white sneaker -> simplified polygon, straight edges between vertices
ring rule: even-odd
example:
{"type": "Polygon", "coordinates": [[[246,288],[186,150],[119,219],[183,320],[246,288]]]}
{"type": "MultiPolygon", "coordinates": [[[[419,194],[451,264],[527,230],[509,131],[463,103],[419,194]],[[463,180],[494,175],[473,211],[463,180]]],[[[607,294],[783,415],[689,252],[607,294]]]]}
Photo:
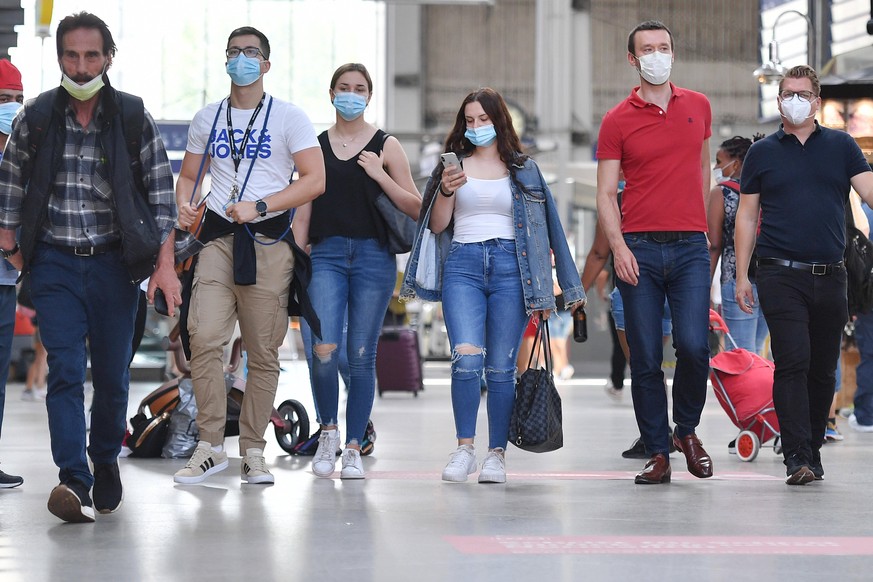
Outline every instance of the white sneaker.
{"type": "Polygon", "coordinates": [[[31,402],[36,400],[35,390],[24,390],[21,395],[21,400],[31,402]]]}
{"type": "Polygon", "coordinates": [[[614,402],[619,403],[622,401],[623,395],[624,390],[616,388],[613,384],[611,380],[607,380],[606,384],[604,385],[604,389],[606,393],[614,402]]]}
{"type": "Polygon", "coordinates": [[[216,452],[212,451],[211,444],[201,440],[198,444],[192,456],[184,468],[176,472],[174,476],[174,482],[185,484],[195,484],[204,481],[207,477],[223,470],[228,467],[228,459],[225,451],[216,452]]]}
{"type": "Polygon", "coordinates": [[[461,445],[450,455],[450,460],[442,472],[442,480],[452,482],[463,482],[467,481],[468,476],[476,471],[476,462],[475,451],[473,445],[461,445]]]}
{"type": "Polygon", "coordinates": [[[859,432],[873,432],[873,425],[864,425],[859,423],[856,418],[855,414],[851,414],[848,419],[848,422],[851,428],[859,432]]]}
{"type": "Polygon", "coordinates": [[[241,464],[241,479],[251,484],[274,484],[274,477],[268,469],[264,458],[262,449],[254,448],[248,448],[241,464]]]}
{"type": "Polygon", "coordinates": [[[568,380],[572,378],[575,372],[574,366],[568,364],[568,365],[563,368],[559,373],[559,378],[563,380],[568,380]]]}
{"type": "Polygon", "coordinates": [[[505,460],[505,450],[501,448],[496,448],[489,451],[484,460],[482,466],[478,479],[479,483],[506,483],[505,460]]]}
{"type": "Polygon", "coordinates": [[[335,472],[336,457],[336,453],[340,445],[340,432],[338,428],[331,430],[322,430],[319,439],[319,443],[314,457],[312,463],[312,470],[315,475],[319,477],[329,477],[335,472]]]}
{"type": "Polygon", "coordinates": [[[341,475],[341,479],[361,479],[365,478],[360,451],[352,448],[346,448],[343,453],[341,458],[342,464],[341,475]]]}

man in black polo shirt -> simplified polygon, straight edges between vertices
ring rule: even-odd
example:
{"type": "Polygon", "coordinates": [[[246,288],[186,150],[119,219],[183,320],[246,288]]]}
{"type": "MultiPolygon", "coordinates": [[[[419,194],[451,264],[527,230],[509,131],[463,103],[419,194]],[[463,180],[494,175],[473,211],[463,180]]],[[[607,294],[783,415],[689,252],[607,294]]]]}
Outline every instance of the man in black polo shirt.
{"type": "Polygon", "coordinates": [[[847,133],[822,127],[813,119],[821,105],[819,80],[814,69],[804,65],[791,68],[780,82],[778,104],[783,123],[779,131],[752,145],[745,159],[741,181],[741,196],[736,223],[737,286],[736,299],[741,309],[750,313],[754,299],[747,274],[760,212],[763,216],[757,242],[758,267],[757,286],[762,309],[770,330],[775,369],[773,392],[789,485],[802,485],[824,477],[820,453],[832,397],[842,329],[848,318],[845,268],[842,261],[846,242],[845,206],[851,186],[869,203],[873,202],[873,175],[858,145],[847,133]]]}

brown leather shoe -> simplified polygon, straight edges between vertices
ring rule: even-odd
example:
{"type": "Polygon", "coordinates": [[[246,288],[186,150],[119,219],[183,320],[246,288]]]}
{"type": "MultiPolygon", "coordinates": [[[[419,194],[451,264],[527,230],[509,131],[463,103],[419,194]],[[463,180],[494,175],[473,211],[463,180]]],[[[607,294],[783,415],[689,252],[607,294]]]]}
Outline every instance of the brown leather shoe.
{"type": "Polygon", "coordinates": [[[656,454],[650,458],[641,472],[636,475],[635,480],[635,484],[654,484],[669,483],[671,479],[671,469],[668,457],[663,454],[656,454]]]}
{"type": "Polygon", "coordinates": [[[673,441],[676,449],[684,454],[686,458],[688,471],[693,475],[699,478],[710,478],[713,474],[712,460],[703,447],[701,442],[695,434],[690,434],[680,439],[674,432],[673,441]]]}

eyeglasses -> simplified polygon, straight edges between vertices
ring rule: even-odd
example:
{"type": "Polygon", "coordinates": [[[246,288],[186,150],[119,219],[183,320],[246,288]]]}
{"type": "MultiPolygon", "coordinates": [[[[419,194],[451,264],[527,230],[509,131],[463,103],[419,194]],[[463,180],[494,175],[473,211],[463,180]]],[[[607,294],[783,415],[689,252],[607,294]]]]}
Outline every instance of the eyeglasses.
{"type": "Polygon", "coordinates": [[[788,90],[784,90],[779,93],[780,98],[783,100],[790,100],[796,95],[803,101],[809,102],[818,96],[812,92],[808,91],[802,91],[796,92],[788,90]]]}
{"type": "Polygon", "coordinates": [[[232,59],[238,57],[240,53],[243,53],[246,57],[251,58],[255,58],[260,55],[266,60],[266,58],[258,47],[248,46],[250,47],[239,48],[241,47],[231,47],[225,50],[227,58],[232,59]]]}

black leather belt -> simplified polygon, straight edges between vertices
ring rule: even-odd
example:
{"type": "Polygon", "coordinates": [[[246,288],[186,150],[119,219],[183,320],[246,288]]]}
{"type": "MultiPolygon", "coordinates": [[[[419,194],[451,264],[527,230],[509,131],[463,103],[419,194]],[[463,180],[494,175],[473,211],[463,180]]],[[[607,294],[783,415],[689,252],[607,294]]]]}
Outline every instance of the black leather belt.
{"type": "Polygon", "coordinates": [[[819,263],[810,263],[773,258],[758,258],[758,265],[773,265],[787,267],[812,273],[814,275],[829,275],[836,269],[844,267],[844,261],[829,264],[819,263]]]}
{"type": "Polygon", "coordinates": [[[101,245],[78,247],[58,245],[51,245],[57,250],[80,257],[89,257],[116,250],[121,247],[121,241],[112,241],[114,242],[106,243],[101,245]]]}
{"type": "Polygon", "coordinates": [[[642,232],[633,233],[647,238],[655,242],[661,243],[670,242],[687,239],[694,235],[699,234],[697,231],[646,231],[642,232]]]}

